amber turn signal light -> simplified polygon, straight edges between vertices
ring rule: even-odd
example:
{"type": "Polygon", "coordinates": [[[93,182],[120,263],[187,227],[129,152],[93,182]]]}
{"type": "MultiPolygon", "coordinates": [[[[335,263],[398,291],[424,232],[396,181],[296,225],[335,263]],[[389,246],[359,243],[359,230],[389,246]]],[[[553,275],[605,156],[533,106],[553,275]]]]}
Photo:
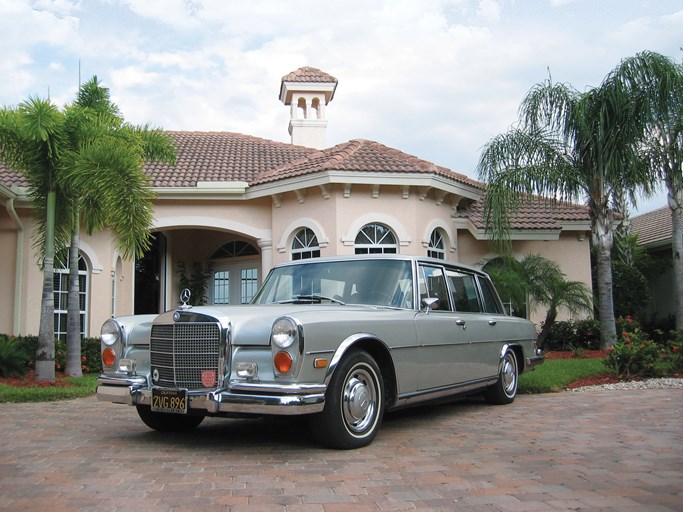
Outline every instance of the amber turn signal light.
{"type": "Polygon", "coordinates": [[[104,366],[109,367],[114,366],[116,359],[116,355],[114,351],[111,347],[106,347],[102,352],[102,361],[104,366]]]}
{"type": "Polygon", "coordinates": [[[275,354],[274,359],[274,365],[276,369],[279,373],[286,373],[290,371],[292,364],[292,357],[288,352],[284,351],[280,351],[275,354]]]}

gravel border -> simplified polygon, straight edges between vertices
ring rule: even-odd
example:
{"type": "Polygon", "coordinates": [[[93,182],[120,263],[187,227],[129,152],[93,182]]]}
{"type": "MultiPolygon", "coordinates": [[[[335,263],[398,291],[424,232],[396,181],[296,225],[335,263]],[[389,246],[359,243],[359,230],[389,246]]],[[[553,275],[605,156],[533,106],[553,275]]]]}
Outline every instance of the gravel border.
{"type": "Polygon", "coordinates": [[[625,390],[648,389],[670,389],[675,388],[679,389],[683,388],[683,378],[652,378],[654,379],[626,381],[611,384],[593,385],[569,389],[567,391],[577,392],[607,390],[625,390]]]}

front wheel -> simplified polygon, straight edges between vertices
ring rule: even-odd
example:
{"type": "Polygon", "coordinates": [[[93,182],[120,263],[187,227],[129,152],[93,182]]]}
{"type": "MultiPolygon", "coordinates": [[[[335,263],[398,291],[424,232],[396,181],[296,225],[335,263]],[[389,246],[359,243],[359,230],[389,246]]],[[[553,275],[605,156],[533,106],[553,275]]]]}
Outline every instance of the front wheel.
{"type": "Polygon", "coordinates": [[[189,431],[197,427],[203,420],[205,416],[197,415],[183,415],[155,412],[154,413],[149,406],[136,405],[137,413],[141,419],[148,427],[161,432],[184,432],[189,431]]]}
{"type": "Polygon", "coordinates": [[[331,380],[327,391],[325,406],[322,412],[311,417],[310,423],[313,434],[320,443],[327,447],[339,449],[356,449],[370,444],[378,432],[384,412],[384,385],[379,367],[373,358],[365,351],[356,351],[343,358],[331,380]]]}
{"type": "Polygon", "coordinates": [[[485,390],[484,395],[485,400],[491,404],[500,405],[508,404],[514,401],[517,393],[518,381],[518,368],[516,356],[512,350],[507,350],[504,355],[500,370],[498,381],[493,385],[485,390]]]}

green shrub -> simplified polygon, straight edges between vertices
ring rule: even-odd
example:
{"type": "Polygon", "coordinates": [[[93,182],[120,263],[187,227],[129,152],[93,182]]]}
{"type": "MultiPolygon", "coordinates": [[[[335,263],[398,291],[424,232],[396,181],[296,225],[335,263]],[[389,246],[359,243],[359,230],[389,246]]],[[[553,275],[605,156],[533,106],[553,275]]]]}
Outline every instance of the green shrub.
{"type": "Polygon", "coordinates": [[[31,360],[31,356],[18,338],[0,335],[0,376],[7,377],[15,377],[23,375],[27,373],[29,369],[29,363],[31,360]]]}
{"type": "Polygon", "coordinates": [[[617,322],[618,329],[618,339],[614,345],[608,349],[608,356],[605,364],[620,377],[646,376],[651,377],[663,373],[660,363],[660,348],[657,344],[647,337],[647,333],[643,332],[637,322],[631,316],[624,318],[619,318],[617,322]]]}
{"type": "Polygon", "coordinates": [[[600,344],[600,336],[599,321],[592,319],[568,321],[559,321],[554,323],[543,345],[543,350],[560,350],[562,351],[584,349],[598,349],[600,344]]]}
{"type": "MultiPolygon", "coordinates": [[[[81,342],[81,360],[82,364],[81,368],[83,373],[101,373],[102,369],[100,350],[100,342],[99,338],[84,338],[81,342]]],[[[11,337],[26,355],[26,359],[29,363],[26,366],[26,372],[33,364],[38,342],[38,336],[20,336],[16,337],[11,337]]],[[[66,363],[66,345],[64,341],[57,339],[55,342],[55,367],[56,371],[64,371],[66,363]]],[[[4,335],[0,335],[0,339],[9,337],[4,335]]]]}

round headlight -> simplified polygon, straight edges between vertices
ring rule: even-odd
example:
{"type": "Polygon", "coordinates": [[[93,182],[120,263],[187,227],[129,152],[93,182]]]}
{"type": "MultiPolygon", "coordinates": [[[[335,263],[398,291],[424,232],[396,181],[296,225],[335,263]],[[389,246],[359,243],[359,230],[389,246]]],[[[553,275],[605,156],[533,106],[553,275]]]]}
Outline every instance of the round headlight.
{"type": "Polygon", "coordinates": [[[111,346],[115,344],[120,338],[120,330],[118,324],[113,320],[107,320],[103,325],[101,329],[100,339],[105,346],[111,346]]]}
{"type": "Polygon", "coordinates": [[[297,340],[298,334],[298,330],[296,325],[292,319],[285,317],[283,317],[276,320],[272,326],[271,337],[273,343],[280,348],[288,348],[297,340]]]}

